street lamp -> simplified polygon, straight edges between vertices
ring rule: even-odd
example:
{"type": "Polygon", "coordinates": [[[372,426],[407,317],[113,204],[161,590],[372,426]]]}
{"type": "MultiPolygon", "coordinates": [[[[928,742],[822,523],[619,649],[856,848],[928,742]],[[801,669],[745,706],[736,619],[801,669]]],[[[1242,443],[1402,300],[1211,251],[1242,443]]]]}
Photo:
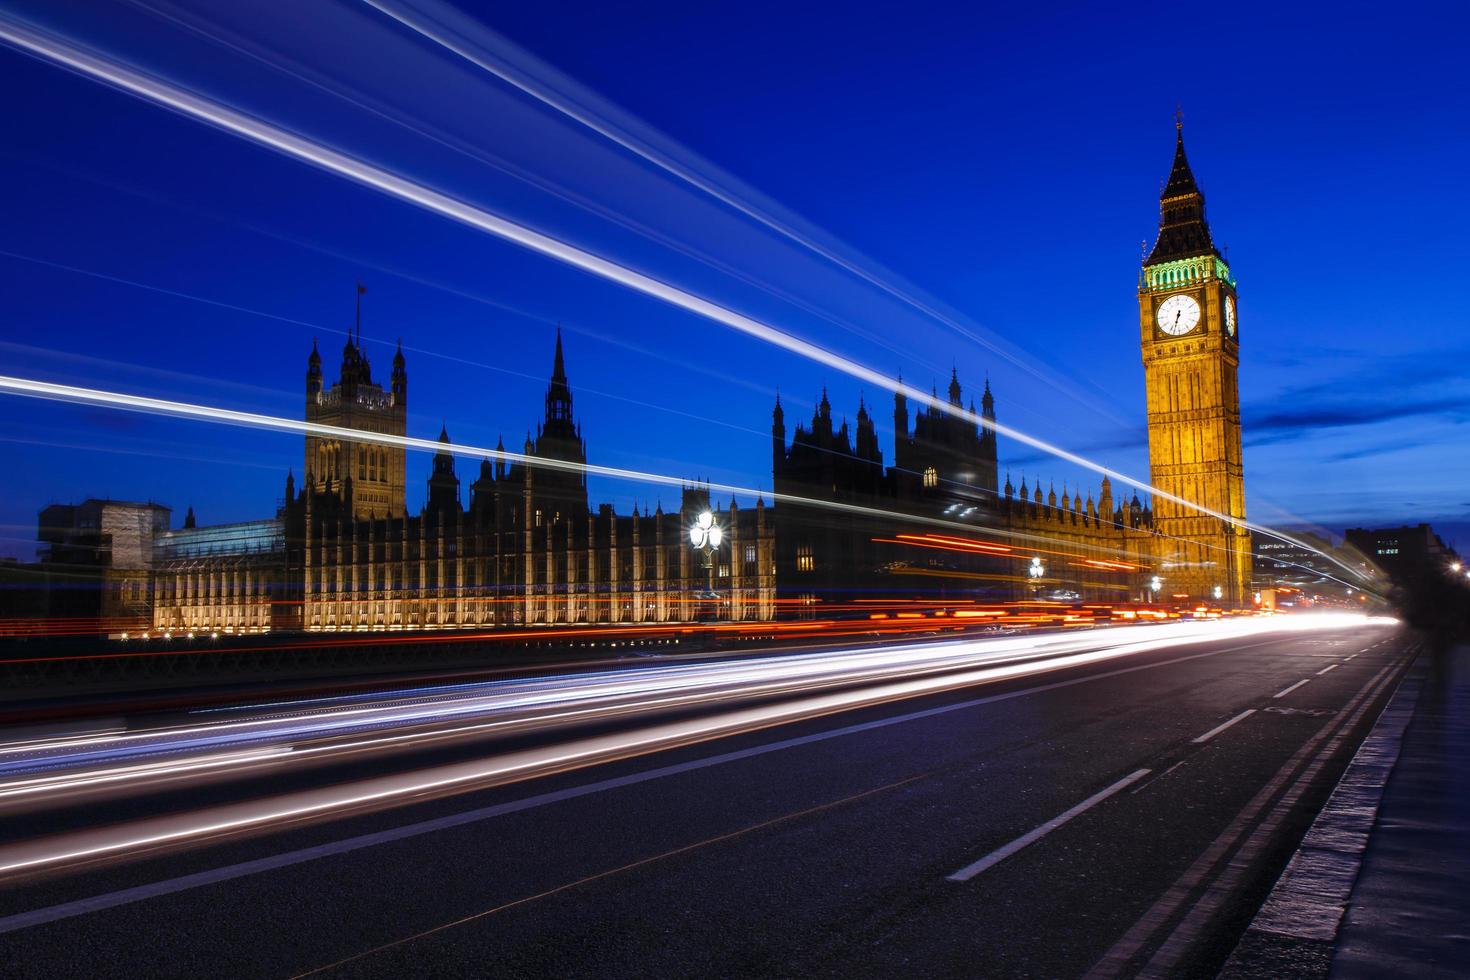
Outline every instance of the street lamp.
{"type": "Polygon", "coordinates": [[[1223,596],[1223,587],[1217,584],[1213,589],[1213,596],[1216,601],[1221,600],[1223,596]]]}
{"type": "Polygon", "coordinates": [[[1151,601],[1156,601],[1158,594],[1162,588],[1162,578],[1156,575],[1150,579],[1149,588],[1151,595],[1151,601]]]}
{"type": "Polygon", "coordinates": [[[714,554],[719,548],[723,538],[723,532],[710,511],[703,511],[696,519],[689,532],[690,540],[693,547],[704,552],[709,571],[709,592],[714,594],[714,554]]]}
{"type": "Polygon", "coordinates": [[[1033,556],[1028,569],[1028,575],[1033,581],[1033,598],[1039,598],[1041,585],[1039,581],[1045,573],[1045,566],[1042,560],[1039,556],[1033,556]]]}

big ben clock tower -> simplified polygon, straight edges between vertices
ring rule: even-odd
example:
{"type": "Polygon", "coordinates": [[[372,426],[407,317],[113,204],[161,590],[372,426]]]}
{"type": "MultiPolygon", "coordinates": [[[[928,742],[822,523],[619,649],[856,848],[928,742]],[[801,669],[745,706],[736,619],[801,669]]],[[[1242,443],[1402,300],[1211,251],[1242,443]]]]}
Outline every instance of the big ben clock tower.
{"type": "MultiPolygon", "coordinates": [[[[1158,489],[1240,521],[1245,517],[1238,385],[1239,328],[1235,278],[1211,238],[1205,215],[1204,199],[1186,159],[1181,122],[1176,120],[1177,140],[1172,169],[1160,201],[1160,225],[1156,243],[1144,262],[1139,287],[1142,359],[1145,368],[1151,483],[1158,489]]],[[[1246,602],[1252,572],[1248,529],[1156,495],[1153,510],[1163,594],[1234,603],[1246,602]]]]}

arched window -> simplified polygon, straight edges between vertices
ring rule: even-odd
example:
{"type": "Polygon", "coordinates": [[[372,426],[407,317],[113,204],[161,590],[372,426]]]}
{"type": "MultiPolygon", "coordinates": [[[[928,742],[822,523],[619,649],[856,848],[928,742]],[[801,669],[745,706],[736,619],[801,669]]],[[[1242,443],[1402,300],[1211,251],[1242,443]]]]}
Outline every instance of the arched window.
{"type": "Polygon", "coordinates": [[[937,487],[938,481],[938,476],[936,467],[930,466],[923,471],[922,478],[923,486],[927,488],[937,487]]]}

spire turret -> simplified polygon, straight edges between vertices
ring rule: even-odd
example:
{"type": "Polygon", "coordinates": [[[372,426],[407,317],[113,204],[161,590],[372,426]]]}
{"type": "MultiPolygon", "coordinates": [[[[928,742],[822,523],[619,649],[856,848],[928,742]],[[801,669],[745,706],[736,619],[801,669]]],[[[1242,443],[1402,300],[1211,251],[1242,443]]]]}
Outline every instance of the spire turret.
{"type": "Polygon", "coordinates": [[[563,430],[562,434],[570,438],[575,435],[572,425],[572,396],[566,374],[561,332],[558,324],[557,329],[553,368],[545,399],[545,423],[547,431],[563,430]]]}
{"type": "Polygon", "coordinates": [[[772,449],[772,471],[773,477],[780,471],[785,460],[786,450],[786,431],[784,421],[784,412],[778,390],[772,417],[771,443],[772,449]]]}
{"type": "Polygon", "coordinates": [[[1185,151],[1182,133],[1182,118],[1176,117],[1176,147],[1169,177],[1160,197],[1160,225],[1158,239],[1143,265],[1148,266],[1172,260],[1219,253],[1213,243],[1206,220],[1204,198],[1190,167],[1185,151]]]}
{"type": "Polygon", "coordinates": [[[447,426],[441,425],[441,432],[437,440],[443,448],[436,452],[433,461],[433,470],[428,482],[428,504],[431,511],[442,514],[452,509],[457,511],[459,507],[459,481],[455,472],[454,457],[449,448],[451,442],[447,432],[447,426]]]}
{"type": "Polygon", "coordinates": [[[323,380],[321,366],[321,357],[319,352],[316,338],[314,338],[312,350],[308,358],[308,369],[306,379],[308,401],[314,399],[323,391],[323,380]]]}
{"type": "Polygon", "coordinates": [[[406,372],[406,362],[403,352],[400,337],[393,361],[393,367],[391,379],[391,393],[394,406],[406,406],[407,377],[406,372]]]}
{"type": "Polygon", "coordinates": [[[553,383],[560,382],[565,385],[566,379],[562,338],[559,324],[557,326],[552,379],[553,383]]]}

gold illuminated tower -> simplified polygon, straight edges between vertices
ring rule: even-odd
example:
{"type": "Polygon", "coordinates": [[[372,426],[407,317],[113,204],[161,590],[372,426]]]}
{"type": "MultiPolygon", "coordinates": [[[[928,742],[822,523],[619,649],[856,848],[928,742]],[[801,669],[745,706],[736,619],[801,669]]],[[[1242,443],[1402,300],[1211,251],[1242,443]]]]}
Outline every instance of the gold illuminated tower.
{"type": "MultiPolygon", "coordinates": [[[[1186,159],[1181,123],[1175,121],[1178,133],[1172,169],[1160,201],[1160,226],[1156,243],[1144,262],[1139,285],[1142,359],[1145,368],[1151,483],[1159,489],[1240,521],[1245,517],[1238,385],[1239,327],[1235,281],[1224,258],[1214,246],[1206,220],[1204,199],[1186,159]]],[[[1249,534],[1245,528],[1156,495],[1153,508],[1163,596],[1180,594],[1238,604],[1247,600],[1251,568],[1249,534]]]]}

